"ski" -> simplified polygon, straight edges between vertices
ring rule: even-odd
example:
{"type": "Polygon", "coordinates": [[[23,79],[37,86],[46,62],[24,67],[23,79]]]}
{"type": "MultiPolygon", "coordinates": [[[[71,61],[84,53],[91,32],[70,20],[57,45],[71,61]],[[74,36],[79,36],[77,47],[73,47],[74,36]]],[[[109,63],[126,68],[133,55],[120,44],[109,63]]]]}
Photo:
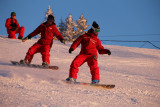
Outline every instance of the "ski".
{"type": "Polygon", "coordinates": [[[45,69],[58,70],[60,68],[57,66],[46,66],[48,67],[36,64],[21,64],[20,62],[16,61],[11,61],[12,64],[16,66],[28,67],[33,68],[38,68],[45,69]]]}
{"type": "Polygon", "coordinates": [[[94,84],[82,82],[76,82],[64,81],[69,84],[80,85],[92,86],[106,89],[111,89],[115,87],[115,85],[113,84],[94,84]]]}

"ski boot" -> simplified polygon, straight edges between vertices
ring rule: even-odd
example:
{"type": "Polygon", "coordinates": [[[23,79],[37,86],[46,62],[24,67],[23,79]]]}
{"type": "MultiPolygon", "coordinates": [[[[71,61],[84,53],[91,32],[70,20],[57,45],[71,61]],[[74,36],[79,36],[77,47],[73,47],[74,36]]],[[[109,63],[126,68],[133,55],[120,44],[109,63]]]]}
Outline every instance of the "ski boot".
{"type": "Polygon", "coordinates": [[[29,64],[28,60],[20,60],[20,64],[29,64]]]}
{"type": "Polygon", "coordinates": [[[90,84],[98,84],[99,82],[99,80],[95,80],[97,79],[91,81],[93,82],[90,84]]]}
{"type": "Polygon", "coordinates": [[[42,65],[44,67],[49,67],[49,64],[47,62],[43,62],[42,65]]]}
{"type": "Polygon", "coordinates": [[[24,38],[22,37],[18,37],[18,39],[22,40],[24,38]]]}
{"type": "Polygon", "coordinates": [[[76,81],[76,79],[69,77],[66,79],[66,81],[75,83],[76,81]]]}

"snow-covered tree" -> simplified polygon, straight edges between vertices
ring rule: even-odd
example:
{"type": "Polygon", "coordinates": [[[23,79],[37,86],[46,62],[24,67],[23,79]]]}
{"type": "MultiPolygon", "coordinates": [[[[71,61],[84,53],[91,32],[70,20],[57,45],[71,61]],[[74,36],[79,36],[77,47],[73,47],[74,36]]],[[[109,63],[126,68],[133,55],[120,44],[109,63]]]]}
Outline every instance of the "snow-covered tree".
{"type": "Polygon", "coordinates": [[[73,41],[74,36],[76,36],[77,35],[77,31],[74,30],[74,27],[78,26],[74,24],[76,23],[75,22],[74,23],[71,13],[67,19],[66,17],[66,31],[64,33],[65,40],[66,39],[69,41],[73,41]]]}
{"type": "Polygon", "coordinates": [[[69,14],[69,16],[65,21],[67,22],[64,22],[61,18],[61,21],[58,27],[59,27],[59,29],[61,33],[64,37],[65,39],[69,41],[73,41],[78,37],[86,32],[87,31],[83,31],[86,30],[88,27],[89,26],[91,25],[87,25],[87,20],[83,17],[83,13],[77,21],[76,20],[77,24],[77,26],[73,20],[73,18],[71,14],[69,14]]]}
{"type": "Polygon", "coordinates": [[[46,15],[45,20],[48,18],[48,15],[53,15],[52,9],[50,8],[50,4],[47,10],[49,11],[47,11],[45,17],[46,15]]]}
{"type": "Polygon", "coordinates": [[[87,27],[91,25],[87,25],[87,21],[83,16],[83,15],[82,13],[80,17],[77,21],[78,27],[77,25],[78,31],[78,35],[81,35],[85,33],[87,31],[83,31],[89,28],[87,27]]]}

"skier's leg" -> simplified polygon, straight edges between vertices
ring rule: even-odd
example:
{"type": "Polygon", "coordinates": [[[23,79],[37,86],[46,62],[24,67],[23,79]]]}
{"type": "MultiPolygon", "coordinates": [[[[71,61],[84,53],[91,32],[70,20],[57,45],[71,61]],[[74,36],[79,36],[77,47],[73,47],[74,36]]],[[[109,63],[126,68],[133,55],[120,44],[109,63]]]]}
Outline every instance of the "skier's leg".
{"type": "Polygon", "coordinates": [[[16,31],[7,30],[8,34],[9,34],[8,37],[8,38],[15,39],[16,39],[16,35],[15,37],[16,31]]]}
{"type": "Polygon", "coordinates": [[[34,54],[40,52],[41,45],[36,43],[31,47],[30,47],[25,57],[25,61],[26,59],[30,64],[33,58],[34,54]]]}
{"type": "Polygon", "coordinates": [[[24,35],[25,29],[23,26],[19,28],[18,29],[16,33],[19,33],[18,39],[22,39],[24,35]]]}
{"type": "Polygon", "coordinates": [[[91,56],[87,58],[87,63],[90,68],[91,73],[92,77],[92,80],[98,80],[99,81],[100,80],[99,73],[99,69],[97,60],[97,56],[91,56]]]}
{"type": "Polygon", "coordinates": [[[76,79],[77,79],[77,74],[79,70],[79,68],[86,60],[87,56],[85,55],[78,55],[73,61],[71,65],[70,66],[70,72],[69,77],[76,79]]]}
{"type": "Polygon", "coordinates": [[[50,62],[50,45],[44,45],[46,46],[42,46],[41,51],[42,57],[42,61],[48,63],[49,66],[50,62]]]}

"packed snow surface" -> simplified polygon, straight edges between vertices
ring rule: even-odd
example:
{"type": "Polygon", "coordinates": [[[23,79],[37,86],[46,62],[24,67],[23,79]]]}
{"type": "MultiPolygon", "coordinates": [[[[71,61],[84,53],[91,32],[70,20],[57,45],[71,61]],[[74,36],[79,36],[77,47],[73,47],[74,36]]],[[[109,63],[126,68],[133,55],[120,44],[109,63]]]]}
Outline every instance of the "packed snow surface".
{"type": "MultiPolygon", "coordinates": [[[[6,38],[2,35],[0,38],[0,107],[61,107],[160,107],[160,50],[128,47],[106,45],[102,45],[106,48],[111,50],[112,54],[111,56],[105,55],[99,55],[98,61],[100,70],[100,84],[114,84],[117,86],[111,90],[99,88],[91,86],[82,86],[70,84],[65,83],[64,80],[68,77],[70,65],[72,61],[80,51],[80,46],[71,54],[67,53],[71,43],[64,45],[58,41],[54,41],[50,54],[51,65],[55,65],[59,66],[59,70],[50,70],[44,69],[32,68],[13,66],[10,62],[11,60],[18,61],[24,58],[30,46],[31,46],[38,40],[36,39],[29,40],[23,43],[19,40],[14,40],[6,38]]],[[[77,81],[91,83],[91,77],[89,68],[86,63],[79,68],[78,78],[77,81]]],[[[37,53],[34,57],[32,63],[37,64],[41,64],[42,62],[41,54],[37,53]]]]}

